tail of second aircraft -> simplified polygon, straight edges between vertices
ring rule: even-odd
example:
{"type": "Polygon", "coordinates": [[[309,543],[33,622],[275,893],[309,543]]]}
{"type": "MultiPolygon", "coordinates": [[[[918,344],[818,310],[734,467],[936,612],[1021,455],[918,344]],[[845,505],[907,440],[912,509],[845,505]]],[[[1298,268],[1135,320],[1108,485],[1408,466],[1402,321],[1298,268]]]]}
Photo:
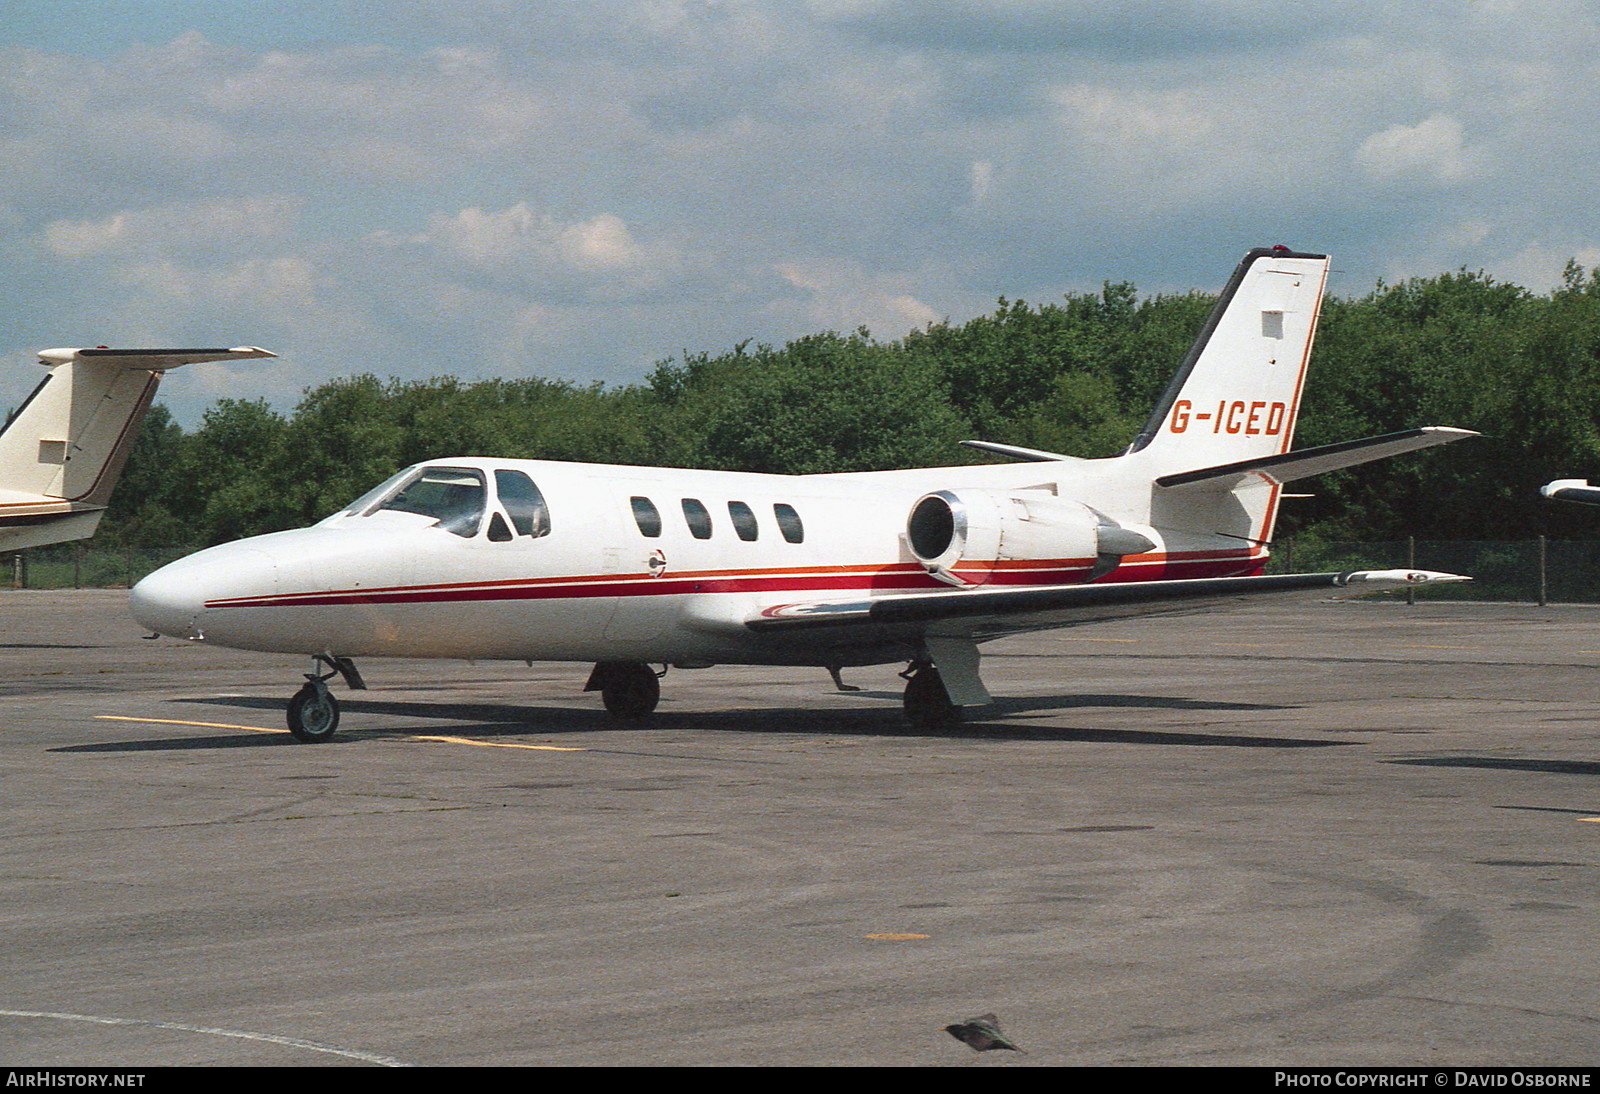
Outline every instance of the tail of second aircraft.
{"type": "Polygon", "coordinates": [[[275,356],[260,348],[139,350],[101,348],[40,351],[40,363],[53,367],[0,432],[0,550],[11,550],[85,537],[93,533],[125,462],[134,437],[165,370],[190,363],[275,356]]]}

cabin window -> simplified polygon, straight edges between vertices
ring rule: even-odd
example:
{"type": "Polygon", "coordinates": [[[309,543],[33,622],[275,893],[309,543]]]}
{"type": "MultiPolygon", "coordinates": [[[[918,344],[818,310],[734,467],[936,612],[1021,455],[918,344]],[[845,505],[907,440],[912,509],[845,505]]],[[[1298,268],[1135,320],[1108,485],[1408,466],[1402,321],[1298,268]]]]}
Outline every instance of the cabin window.
{"type": "Polygon", "coordinates": [[[477,534],[485,510],[486,488],[483,474],[474,468],[424,467],[397,491],[376,507],[373,511],[388,510],[413,513],[435,518],[437,526],[456,535],[469,538],[477,534]]]}
{"type": "Polygon", "coordinates": [[[713,529],[710,514],[704,504],[697,499],[687,498],[682,500],[682,508],[686,523],[692,535],[698,539],[711,539],[713,529]]]}
{"type": "Polygon", "coordinates": [[[644,537],[657,538],[662,534],[662,522],[658,509],[648,497],[634,496],[629,499],[633,515],[640,532],[644,537]]]}
{"type": "Polygon", "coordinates": [[[729,501],[728,508],[731,520],[739,539],[746,541],[756,541],[760,531],[755,516],[749,505],[741,501],[729,501]]]}
{"type": "Polygon", "coordinates": [[[792,506],[782,503],[774,504],[774,514],[783,538],[788,542],[797,544],[802,542],[804,538],[804,529],[800,516],[792,506]]]}
{"type": "Polygon", "coordinates": [[[492,542],[509,542],[515,538],[514,534],[504,518],[499,512],[494,512],[491,517],[487,537],[492,542]]]}
{"type": "Polygon", "coordinates": [[[550,523],[547,505],[540,491],[527,475],[518,470],[495,470],[496,486],[500,502],[518,535],[538,538],[550,533],[550,523]]]}

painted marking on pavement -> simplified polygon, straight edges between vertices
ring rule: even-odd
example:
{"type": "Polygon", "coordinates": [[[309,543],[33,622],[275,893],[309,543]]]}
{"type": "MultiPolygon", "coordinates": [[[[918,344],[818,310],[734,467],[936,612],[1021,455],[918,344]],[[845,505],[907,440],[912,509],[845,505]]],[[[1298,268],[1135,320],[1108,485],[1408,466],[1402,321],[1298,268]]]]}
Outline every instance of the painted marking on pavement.
{"type": "Polygon", "coordinates": [[[418,736],[410,739],[422,741],[440,742],[485,747],[566,752],[588,751],[587,748],[571,746],[557,746],[485,741],[449,736],[418,736]]]}
{"type": "Polygon", "coordinates": [[[288,733],[288,729],[280,729],[246,725],[176,720],[104,715],[93,716],[101,720],[116,720],[132,722],[193,726],[206,728],[237,729],[274,733],[288,733]]]}
{"type": "MultiPolygon", "coordinates": [[[[491,742],[451,736],[418,736],[407,738],[413,740],[490,747],[530,750],[567,752],[588,751],[587,747],[539,745],[505,742],[491,742]]],[[[97,719],[159,724],[181,725],[207,728],[234,729],[273,733],[287,733],[288,729],[282,729],[236,724],[105,715],[97,715],[97,719]]]]}
{"type": "Polygon", "coordinates": [[[388,1067],[408,1067],[413,1065],[393,1057],[277,1035],[245,1031],[206,1027],[174,1022],[107,1017],[69,1013],[10,1010],[0,1010],[0,1016],[27,1018],[40,1018],[108,1025],[141,1026],[260,1041],[284,1046],[337,1055],[388,1067]]]}

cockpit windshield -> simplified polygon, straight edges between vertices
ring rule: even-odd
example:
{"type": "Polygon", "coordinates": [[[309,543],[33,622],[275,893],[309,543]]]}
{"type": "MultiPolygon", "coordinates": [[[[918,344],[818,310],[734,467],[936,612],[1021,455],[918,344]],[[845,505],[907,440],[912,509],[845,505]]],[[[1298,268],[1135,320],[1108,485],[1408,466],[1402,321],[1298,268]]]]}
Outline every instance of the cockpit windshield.
{"type": "Polygon", "coordinates": [[[354,504],[347,512],[353,515],[367,516],[380,511],[392,511],[412,513],[434,518],[438,526],[456,535],[469,538],[476,535],[485,511],[486,489],[483,473],[473,468],[424,467],[407,474],[396,486],[393,479],[384,486],[391,487],[380,496],[376,490],[360,500],[369,502],[359,509],[354,504]]]}
{"type": "Polygon", "coordinates": [[[365,493],[334,515],[340,517],[365,515],[373,504],[393,491],[399,484],[410,479],[417,472],[414,466],[401,470],[374,488],[365,493]]]}
{"type": "Polygon", "coordinates": [[[328,520],[336,522],[384,513],[402,513],[431,518],[431,525],[469,539],[486,529],[486,538],[494,542],[542,538],[551,532],[550,514],[543,495],[528,475],[519,470],[496,468],[491,473],[474,467],[410,466],[356,500],[328,520]]]}

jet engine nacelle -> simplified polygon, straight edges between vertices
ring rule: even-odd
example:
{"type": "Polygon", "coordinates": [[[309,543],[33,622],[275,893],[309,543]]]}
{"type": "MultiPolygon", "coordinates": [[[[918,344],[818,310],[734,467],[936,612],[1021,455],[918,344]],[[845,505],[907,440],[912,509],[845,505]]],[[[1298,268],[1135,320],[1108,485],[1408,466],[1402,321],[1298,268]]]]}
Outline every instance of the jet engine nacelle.
{"type": "Polygon", "coordinates": [[[1144,534],[1122,526],[1088,506],[1051,495],[1029,491],[942,490],[924,495],[914,504],[908,517],[905,538],[914,556],[932,576],[954,585],[978,585],[1005,580],[1005,573],[1026,569],[1036,578],[1040,570],[1062,570],[1060,581],[1089,580],[1115,567],[1122,556],[1153,550],[1156,544],[1144,534]]]}

